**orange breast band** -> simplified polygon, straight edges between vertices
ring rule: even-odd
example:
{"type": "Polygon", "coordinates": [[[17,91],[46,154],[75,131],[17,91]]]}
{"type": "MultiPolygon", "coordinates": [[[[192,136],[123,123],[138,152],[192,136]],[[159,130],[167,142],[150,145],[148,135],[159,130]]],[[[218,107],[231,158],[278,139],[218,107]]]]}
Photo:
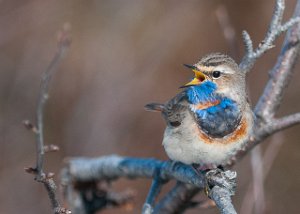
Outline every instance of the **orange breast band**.
{"type": "Polygon", "coordinates": [[[243,118],[240,124],[235,131],[228,135],[222,138],[212,138],[203,132],[199,130],[199,135],[198,135],[202,140],[204,143],[210,144],[215,143],[220,144],[224,144],[224,145],[233,143],[237,142],[245,137],[246,137],[247,133],[248,124],[245,118],[243,118]]]}
{"type": "Polygon", "coordinates": [[[214,100],[216,101],[208,102],[204,103],[196,104],[194,106],[195,109],[200,110],[206,109],[210,107],[218,105],[220,102],[219,100],[214,100]]]}

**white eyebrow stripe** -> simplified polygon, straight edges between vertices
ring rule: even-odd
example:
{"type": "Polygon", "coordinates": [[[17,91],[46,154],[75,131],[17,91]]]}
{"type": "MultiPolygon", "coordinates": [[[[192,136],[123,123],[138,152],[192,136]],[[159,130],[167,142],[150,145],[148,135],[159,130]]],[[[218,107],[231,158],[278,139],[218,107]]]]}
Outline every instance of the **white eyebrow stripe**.
{"type": "Polygon", "coordinates": [[[213,70],[218,71],[220,71],[222,73],[228,74],[232,74],[235,72],[230,68],[222,66],[218,66],[213,70]]]}

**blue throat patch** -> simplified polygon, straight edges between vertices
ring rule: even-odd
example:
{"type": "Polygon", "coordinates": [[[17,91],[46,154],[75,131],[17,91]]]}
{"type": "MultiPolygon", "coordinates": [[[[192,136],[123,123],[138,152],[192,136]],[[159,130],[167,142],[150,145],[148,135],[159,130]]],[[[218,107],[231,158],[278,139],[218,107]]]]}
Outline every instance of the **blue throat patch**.
{"type": "Polygon", "coordinates": [[[196,86],[192,86],[188,87],[187,92],[188,101],[192,104],[197,104],[203,102],[211,101],[216,99],[214,92],[217,88],[216,84],[210,81],[208,81],[196,86]]]}

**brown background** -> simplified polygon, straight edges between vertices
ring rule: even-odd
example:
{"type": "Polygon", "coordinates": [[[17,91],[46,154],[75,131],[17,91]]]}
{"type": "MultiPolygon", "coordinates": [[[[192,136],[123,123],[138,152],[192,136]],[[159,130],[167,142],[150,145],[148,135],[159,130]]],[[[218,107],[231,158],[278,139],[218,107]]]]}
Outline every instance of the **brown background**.
{"type": "MultiPolygon", "coordinates": [[[[57,173],[63,167],[63,158],[73,156],[87,156],[92,157],[116,153],[122,155],[138,157],[154,157],[160,159],[167,159],[161,144],[164,124],[159,114],[148,113],[143,110],[144,103],[155,101],[164,102],[176,94],[179,86],[187,82],[192,74],[182,67],[182,63],[193,63],[205,54],[216,51],[228,53],[229,48],[214,12],[222,2],[226,7],[233,25],[236,29],[240,53],[243,53],[241,31],[246,28],[256,44],[263,38],[273,9],[274,0],[229,0],[225,1],[215,0],[160,1],[156,0],[97,0],[92,1],[80,0],[57,0],[47,1],[29,0],[25,1],[1,0],[0,5],[0,143],[0,213],[51,213],[48,198],[42,185],[35,183],[32,176],[24,173],[23,168],[35,164],[35,151],[34,136],[22,126],[21,121],[25,119],[34,120],[36,101],[41,73],[45,70],[55,51],[56,33],[66,21],[72,25],[73,42],[69,52],[52,81],[49,100],[46,110],[45,138],[47,143],[59,144],[61,152],[47,155],[46,169],[57,173]]],[[[300,130],[298,125],[276,135],[272,139],[264,143],[264,148],[272,140],[283,140],[284,144],[267,179],[265,187],[266,193],[267,213],[299,213],[300,173],[299,169],[300,157],[300,130]]],[[[268,72],[274,64],[283,37],[280,37],[276,48],[269,52],[259,60],[248,77],[248,84],[251,95],[252,103],[256,102],[261,93],[268,76],[268,72]]],[[[297,65],[292,82],[286,92],[280,111],[280,115],[292,113],[300,110],[299,91],[300,72],[297,65]]],[[[252,176],[248,157],[236,166],[239,177],[239,186],[234,201],[236,208],[240,211],[241,202],[252,176]]],[[[123,190],[130,186],[138,191],[136,204],[131,213],[139,213],[150,184],[149,180],[127,181],[123,179],[115,185],[116,189],[123,190]]],[[[285,18],[291,15],[295,4],[295,0],[288,0],[285,18]]],[[[216,209],[188,211],[187,213],[218,213],[216,209]]],[[[122,213],[125,211],[113,209],[105,213],[122,213]]]]}

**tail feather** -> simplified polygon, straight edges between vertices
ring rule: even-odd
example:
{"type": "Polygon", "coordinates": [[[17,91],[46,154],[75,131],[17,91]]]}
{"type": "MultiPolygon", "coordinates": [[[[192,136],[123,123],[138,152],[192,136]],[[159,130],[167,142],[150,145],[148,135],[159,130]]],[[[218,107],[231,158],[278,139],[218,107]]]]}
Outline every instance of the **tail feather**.
{"type": "Polygon", "coordinates": [[[144,107],[146,111],[158,112],[162,112],[163,111],[165,107],[164,104],[156,103],[150,103],[144,106],[144,107]]]}

